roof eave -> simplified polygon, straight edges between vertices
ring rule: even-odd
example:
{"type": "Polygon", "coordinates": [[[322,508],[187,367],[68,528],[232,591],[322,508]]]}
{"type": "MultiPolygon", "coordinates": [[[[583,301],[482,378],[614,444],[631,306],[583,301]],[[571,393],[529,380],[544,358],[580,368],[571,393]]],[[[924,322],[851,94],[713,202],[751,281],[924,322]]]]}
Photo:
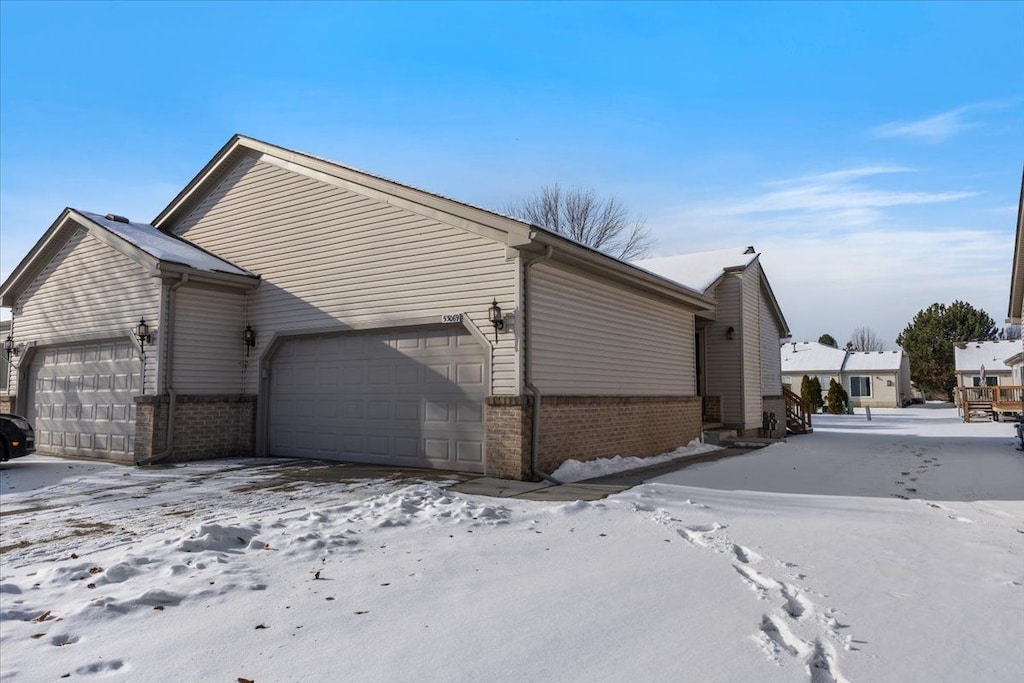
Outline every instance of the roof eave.
{"type": "Polygon", "coordinates": [[[1011,324],[1021,324],[1021,313],[1024,306],[1024,172],[1022,172],[1021,191],[1018,208],[1016,228],[1016,241],[1011,273],[1011,284],[1007,322],[1011,324]]]}
{"type": "Polygon", "coordinates": [[[715,300],[710,296],[669,279],[652,273],[548,231],[537,230],[531,235],[533,243],[543,246],[550,246],[554,249],[558,259],[588,268],[605,274],[610,273],[615,275],[619,280],[685,303],[698,312],[715,310],[716,305],[715,300]]]}

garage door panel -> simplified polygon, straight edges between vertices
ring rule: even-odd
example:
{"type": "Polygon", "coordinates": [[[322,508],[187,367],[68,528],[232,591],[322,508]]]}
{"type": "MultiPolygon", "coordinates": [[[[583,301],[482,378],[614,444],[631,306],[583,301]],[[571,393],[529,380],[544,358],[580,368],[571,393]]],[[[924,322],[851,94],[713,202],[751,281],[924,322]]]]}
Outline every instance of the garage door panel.
{"type": "Polygon", "coordinates": [[[483,401],[485,393],[485,350],[460,327],[390,333],[349,334],[285,341],[273,360],[271,370],[270,425],[274,455],[303,455],[303,439],[292,435],[293,443],[282,437],[292,426],[309,425],[337,435],[333,453],[323,444],[317,457],[367,462],[483,471],[483,401]],[[301,374],[318,379],[306,382],[292,381],[301,374]],[[338,377],[339,383],[323,380],[338,377]]]}
{"type": "Polygon", "coordinates": [[[141,386],[139,362],[133,344],[126,340],[115,342],[99,342],[41,349],[36,354],[29,369],[28,414],[36,429],[38,443],[46,449],[59,453],[90,456],[130,458],[134,453],[135,394],[141,386]]]}

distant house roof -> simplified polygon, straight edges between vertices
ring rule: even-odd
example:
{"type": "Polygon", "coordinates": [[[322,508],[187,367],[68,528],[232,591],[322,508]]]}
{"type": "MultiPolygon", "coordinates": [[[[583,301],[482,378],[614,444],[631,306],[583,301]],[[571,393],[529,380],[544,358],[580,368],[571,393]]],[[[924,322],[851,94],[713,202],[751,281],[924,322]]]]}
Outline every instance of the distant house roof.
{"type": "Polygon", "coordinates": [[[843,367],[844,371],[899,371],[904,354],[902,350],[894,351],[870,352],[849,352],[843,367]]]}
{"type": "Polygon", "coordinates": [[[1014,355],[1021,352],[1021,340],[1003,340],[999,341],[969,342],[954,347],[954,357],[956,372],[978,372],[983,364],[988,372],[1009,372],[1010,368],[1005,361],[1014,355]]]}
{"type": "Polygon", "coordinates": [[[843,364],[847,354],[845,350],[839,349],[816,342],[790,342],[782,345],[780,350],[781,356],[781,367],[782,373],[838,373],[842,370],[843,364]]]}
{"type": "Polygon", "coordinates": [[[660,257],[637,261],[635,265],[673,280],[698,291],[705,292],[713,286],[728,271],[746,269],[760,255],[751,247],[737,247],[725,249],[660,257]]]}
{"type": "Polygon", "coordinates": [[[782,373],[813,373],[818,372],[827,373],[854,372],[896,372],[900,370],[904,354],[902,350],[875,352],[864,352],[848,351],[821,344],[817,342],[792,342],[781,345],[782,373]]]}

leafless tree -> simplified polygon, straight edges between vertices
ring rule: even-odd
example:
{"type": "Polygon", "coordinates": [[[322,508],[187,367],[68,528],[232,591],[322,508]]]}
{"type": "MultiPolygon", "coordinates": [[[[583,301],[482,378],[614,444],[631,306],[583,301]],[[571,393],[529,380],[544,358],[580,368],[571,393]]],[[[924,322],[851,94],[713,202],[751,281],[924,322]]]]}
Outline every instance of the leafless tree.
{"type": "Polygon", "coordinates": [[[856,327],[851,334],[851,339],[847,346],[848,350],[859,351],[885,351],[885,344],[870,327],[856,327]]]}
{"type": "Polygon", "coordinates": [[[573,188],[565,190],[556,184],[542,187],[539,192],[527,199],[509,204],[504,209],[505,213],[570,238],[580,243],[624,260],[637,259],[647,255],[654,243],[643,217],[632,218],[624,205],[616,197],[600,198],[593,189],[573,188]]]}

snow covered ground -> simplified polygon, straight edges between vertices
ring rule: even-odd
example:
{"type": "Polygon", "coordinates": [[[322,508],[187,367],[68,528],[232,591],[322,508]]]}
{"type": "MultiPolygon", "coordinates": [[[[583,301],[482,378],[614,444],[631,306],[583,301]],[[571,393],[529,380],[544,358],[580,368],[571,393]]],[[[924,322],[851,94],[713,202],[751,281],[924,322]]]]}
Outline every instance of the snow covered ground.
{"type": "Polygon", "coordinates": [[[815,418],[815,433],[744,456],[697,464],[600,502],[543,503],[462,495],[444,490],[444,482],[383,479],[345,482],[285,475],[278,462],[234,460],[150,470],[37,456],[5,463],[0,471],[0,670],[1,681],[537,681],[1008,681],[1024,681],[1024,454],[1014,450],[1010,425],[960,422],[952,410],[915,409],[815,418]]]}

